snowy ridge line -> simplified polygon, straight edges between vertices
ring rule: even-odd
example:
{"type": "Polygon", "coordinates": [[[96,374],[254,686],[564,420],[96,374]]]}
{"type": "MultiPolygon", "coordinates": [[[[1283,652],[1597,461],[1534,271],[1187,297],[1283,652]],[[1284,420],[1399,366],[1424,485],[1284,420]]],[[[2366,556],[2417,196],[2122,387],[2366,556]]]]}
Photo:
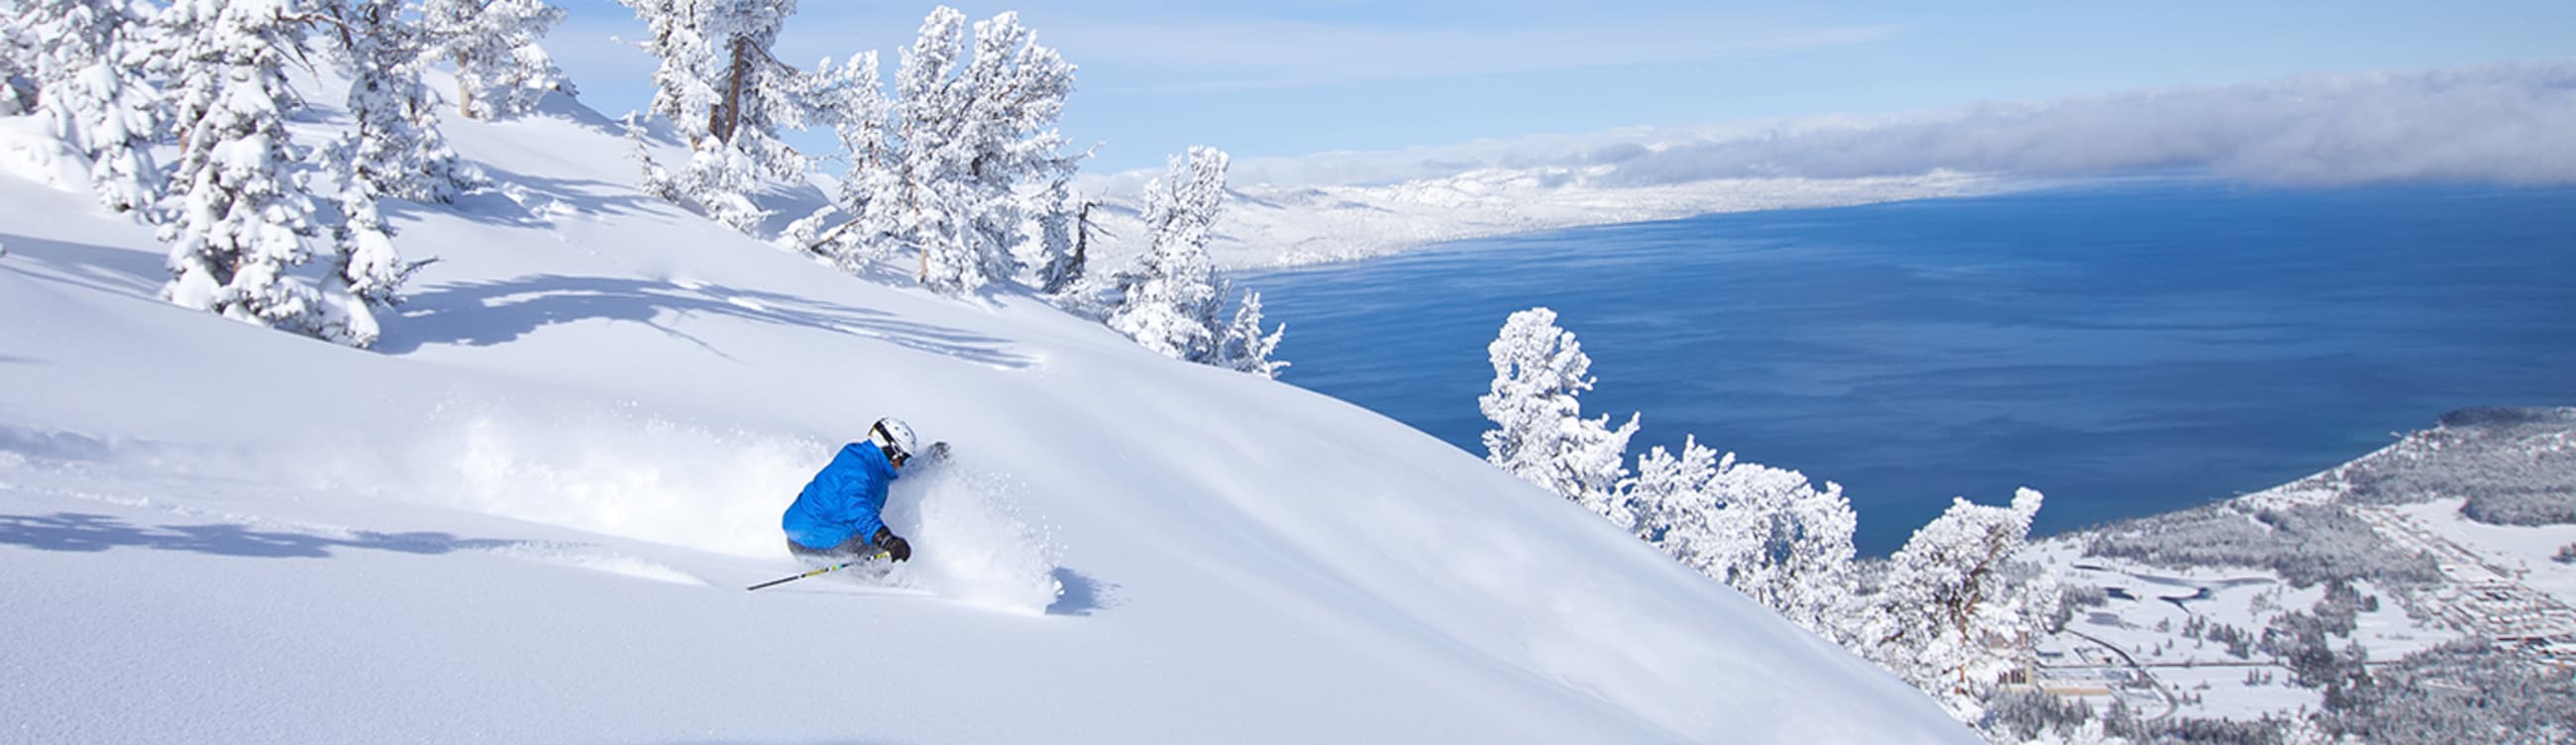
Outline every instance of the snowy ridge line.
{"type": "MultiPolygon", "coordinates": [[[[1238,185],[1230,191],[1208,250],[1219,269],[1234,271],[1281,268],[1375,258],[1441,243],[1577,227],[1686,218],[1718,213],[1836,207],[1918,199],[1983,195],[2045,187],[2046,181],[1943,171],[1916,176],[1833,179],[1799,178],[1728,178],[1649,186],[1593,184],[1611,172],[1605,168],[1552,168],[1492,169],[1386,185],[1286,187],[1260,184],[1238,185]]],[[[1144,251],[1141,208],[1132,197],[1111,193],[1100,221],[1110,234],[1100,241],[1105,266],[1120,266],[1123,257],[1144,251]]]]}

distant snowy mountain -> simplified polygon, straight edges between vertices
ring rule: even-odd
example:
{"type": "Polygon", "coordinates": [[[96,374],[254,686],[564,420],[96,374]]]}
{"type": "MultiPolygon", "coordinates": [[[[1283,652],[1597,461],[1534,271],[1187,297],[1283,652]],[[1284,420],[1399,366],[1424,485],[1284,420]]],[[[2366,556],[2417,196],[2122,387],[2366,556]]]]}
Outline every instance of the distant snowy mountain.
{"type": "MultiPolygon", "coordinates": [[[[1968,742],[1975,738],[1919,692],[1557,498],[1382,415],[1252,376],[1169,361],[1098,325],[1013,293],[968,302],[852,277],[700,219],[629,187],[637,171],[616,125],[559,99],[542,114],[495,124],[450,119],[446,136],[496,183],[445,206],[383,203],[407,257],[434,257],[372,351],[358,351],[174,306],[160,299],[165,251],[148,229],[102,211],[76,178],[49,180],[48,145],[23,118],[0,123],[0,475],[0,741],[227,741],[1662,742],[1968,742]],[[748,594],[742,586],[799,570],[782,549],[777,514],[833,449],[878,415],[900,415],[961,453],[954,465],[897,483],[890,518],[919,554],[881,587],[830,576],[748,594]]],[[[1234,213],[1235,262],[1270,244],[1322,257],[1375,239],[1457,237],[1403,231],[1409,214],[1456,213],[1477,230],[1510,228],[1501,205],[1548,188],[1562,201],[1518,204],[1529,215],[1571,214],[1584,191],[1496,176],[1350,192],[1254,195],[1234,213]],[[1395,213],[1334,228],[1288,214],[1362,215],[1395,213]]],[[[1933,178],[1779,191],[1778,203],[1880,198],[1962,185],[1933,178]]],[[[315,91],[307,129],[345,126],[336,91],[315,91]]],[[[1654,209],[1706,211],[1680,191],[1654,209]]]]}
{"type": "MultiPolygon", "coordinates": [[[[2035,101],[1990,101],[1917,111],[1813,116],[1510,137],[1369,152],[1333,152],[1239,160],[1236,192],[1213,252],[1222,268],[1260,268],[1371,257],[1431,243],[1545,229],[1678,218],[1718,212],[1834,206],[2024,189],[2077,180],[2183,173],[2261,185],[2331,186],[2432,181],[2519,186],[2576,183],[2576,63],[2561,60],[2362,73],[2308,75],[2219,86],[2181,86],[2035,101]]],[[[1083,192],[1132,208],[1143,183],[1160,168],[1082,178],[1083,192]]],[[[1136,250],[1127,233],[1112,249],[1136,250]]]]}
{"type": "MultiPolygon", "coordinates": [[[[2018,187],[2003,179],[1944,171],[1915,176],[1820,179],[1798,178],[1730,178],[1647,185],[1614,182],[1610,167],[1549,167],[1479,169],[1451,176],[1369,185],[1287,186],[1257,183],[1236,185],[1220,217],[1209,253],[1222,269],[1270,268],[1369,258],[1436,243],[1560,228],[1680,218],[1714,213],[1837,206],[1987,193],[2018,187]]],[[[1106,207],[1094,220],[1110,234],[1102,240],[1107,267],[1143,250],[1133,178],[1098,181],[1106,207]]]]}

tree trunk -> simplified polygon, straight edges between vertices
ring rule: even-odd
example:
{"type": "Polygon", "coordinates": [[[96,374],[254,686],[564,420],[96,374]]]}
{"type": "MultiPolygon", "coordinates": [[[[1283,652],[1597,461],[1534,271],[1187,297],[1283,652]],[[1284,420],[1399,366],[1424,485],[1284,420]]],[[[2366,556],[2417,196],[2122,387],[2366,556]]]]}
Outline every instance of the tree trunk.
{"type": "Polygon", "coordinates": [[[740,122],[742,101],[750,71],[750,40],[746,38],[737,38],[732,41],[731,62],[724,101],[710,116],[709,132],[716,139],[730,143],[740,122]]]}
{"type": "Polygon", "coordinates": [[[457,103],[459,107],[459,115],[464,118],[475,119],[472,109],[473,94],[466,81],[466,76],[462,74],[468,60],[462,51],[455,53],[454,60],[459,69],[460,73],[457,77],[457,103]]]}

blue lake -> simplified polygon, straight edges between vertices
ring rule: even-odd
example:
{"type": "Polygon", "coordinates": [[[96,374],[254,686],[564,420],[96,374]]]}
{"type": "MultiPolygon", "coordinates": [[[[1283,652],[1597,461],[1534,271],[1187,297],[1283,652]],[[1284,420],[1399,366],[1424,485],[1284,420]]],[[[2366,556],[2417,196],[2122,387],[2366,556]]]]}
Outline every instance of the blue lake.
{"type": "Polygon", "coordinates": [[[1287,323],[1282,380],[1374,409],[1481,456],[1478,398],[1493,377],[1485,348],[1511,311],[1552,306],[1592,358],[1598,388],[1582,398],[1587,415],[1644,413],[1632,454],[1694,434],[1712,448],[1843,484],[1859,515],[1862,552],[1884,555],[1958,496],[1998,504],[2023,484],[2048,493],[2038,529],[2052,531],[2183,507],[2280,484],[2347,461],[2460,406],[2576,405],[2576,190],[2415,187],[2282,192],[2197,182],[2157,181],[1842,208],[1733,214],[1471,241],[1370,261],[1235,276],[1238,285],[1263,291],[1269,320],[1287,323]]]}

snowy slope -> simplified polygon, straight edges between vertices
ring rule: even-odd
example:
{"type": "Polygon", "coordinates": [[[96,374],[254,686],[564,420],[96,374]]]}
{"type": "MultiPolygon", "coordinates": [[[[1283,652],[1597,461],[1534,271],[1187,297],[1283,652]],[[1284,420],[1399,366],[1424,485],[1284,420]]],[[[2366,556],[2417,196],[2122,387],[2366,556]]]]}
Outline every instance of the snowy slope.
{"type": "Polygon", "coordinates": [[[19,174],[0,177],[0,639],[0,741],[927,741],[1960,742],[1972,737],[1919,693],[1570,506],[1392,420],[1282,384],[1158,358],[1104,328],[1015,295],[966,302],[850,277],[728,232],[633,191],[624,141],[596,114],[560,105],[556,114],[501,124],[448,123],[456,147],[502,184],[448,206],[389,210],[407,253],[438,256],[375,352],[355,351],[183,310],[154,298],[166,274],[149,231],[19,174]],[[958,463],[899,482],[889,519],[920,555],[884,588],[829,576],[750,594],[741,586],[798,570],[781,549],[777,513],[836,446],[887,413],[958,446],[958,463]]]}

